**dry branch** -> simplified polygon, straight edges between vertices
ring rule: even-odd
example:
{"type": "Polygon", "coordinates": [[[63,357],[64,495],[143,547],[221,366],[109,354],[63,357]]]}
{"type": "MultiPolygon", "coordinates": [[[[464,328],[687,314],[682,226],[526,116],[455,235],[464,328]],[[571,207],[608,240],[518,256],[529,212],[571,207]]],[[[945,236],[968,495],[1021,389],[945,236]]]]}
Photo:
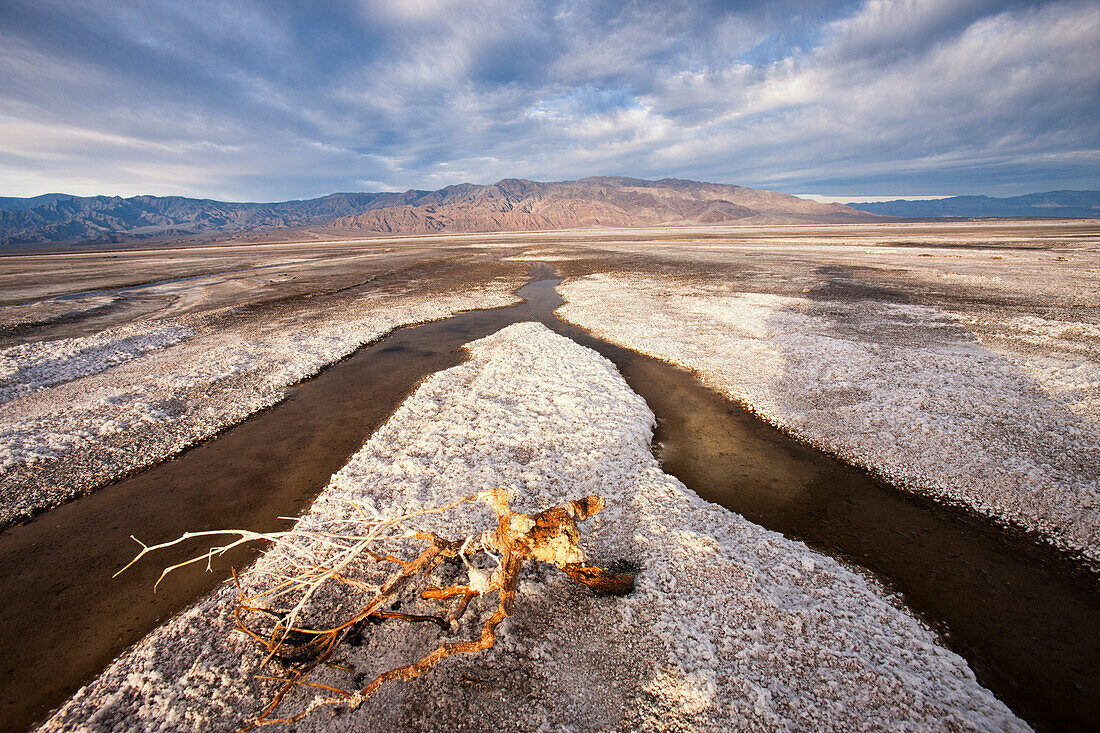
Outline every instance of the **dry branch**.
{"type": "Polygon", "coordinates": [[[267,581],[258,592],[247,593],[234,572],[239,599],[234,615],[238,629],[266,652],[260,669],[273,662],[281,668],[281,673],[261,677],[281,683],[266,706],[243,730],[271,724],[297,722],[320,707],[343,704],[355,709],[389,680],[414,680],[451,655],[484,651],[495,643],[499,626],[513,611],[519,573],[528,561],[552,564],[599,595],[621,595],[634,590],[634,576],[630,573],[615,573],[587,564],[577,524],[604,509],[604,500],[596,495],[573,501],[530,515],[511,511],[507,490],[499,488],[438,507],[391,518],[363,505],[349,502],[355,513],[325,525],[267,534],[238,531],[190,533],[173,542],[143,547],[131,565],[148,553],[194,537],[220,534],[237,538],[188,561],[166,569],[158,581],[178,567],[207,560],[243,543],[265,539],[282,548],[291,568],[283,573],[252,569],[251,575],[267,581]],[[474,639],[444,642],[412,663],[380,673],[357,691],[309,681],[310,674],[324,666],[346,669],[330,661],[341,644],[361,632],[365,623],[392,620],[434,623],[447,633],[455,633],[474,598],[496,594],[496,607],[474,639]],[[408,529],[407,522],[420,515],[442,513],[471,500],[488,500],[497,515],[497,528],[458,541],[408,529]],[[305,622],[317,593],[334,585],[361,597],[356,611],[341,620],[320,625],[305,622]],[[275,717],[288,695],[300,687],[324,690],[330,696],[317,698],[294,714],[275,717]],[[463,564],[468,582],[441,587],[426,585],[430,577],[444,561],[463,564]],[[398,566],[379,586],[354,576],[363,563],[387,563],[398,566]],[[380,544],[415,541],[427,544],[414,559],[405,560],[388,551],[373,549],[380,544]],[[396,610],[401,597],[437,602],[438,610],[432,613],[410,613],[396,610]],[[481,569],[471,562],[483,554],[497,563],[493,570],[481,569]]]}

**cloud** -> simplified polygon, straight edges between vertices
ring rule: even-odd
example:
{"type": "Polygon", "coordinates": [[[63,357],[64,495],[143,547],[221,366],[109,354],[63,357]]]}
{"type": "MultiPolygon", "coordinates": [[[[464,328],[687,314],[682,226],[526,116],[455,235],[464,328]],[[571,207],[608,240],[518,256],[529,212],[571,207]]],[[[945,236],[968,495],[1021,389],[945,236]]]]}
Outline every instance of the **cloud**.
{"type": "Polygon", "coordinates": [[[1097,159],[1100,148],[1100,4],[1088,0],[1039,3],[931,0],[868,0],[864,2],[574,2],[411,0],[328,2],[323,10],[286,0],[115,3],[8,0],[0,36],[0,168],[6,195],[31,195],[54,189],[78,193],[176,193],[235,199],[297,198],[341,190],[426,188],[468,180],[486,182],[512,176],[560,180],[594,174],[683,177],[835,194],[1018,193],[1049,188],[1100,187],[1097,159]]]}

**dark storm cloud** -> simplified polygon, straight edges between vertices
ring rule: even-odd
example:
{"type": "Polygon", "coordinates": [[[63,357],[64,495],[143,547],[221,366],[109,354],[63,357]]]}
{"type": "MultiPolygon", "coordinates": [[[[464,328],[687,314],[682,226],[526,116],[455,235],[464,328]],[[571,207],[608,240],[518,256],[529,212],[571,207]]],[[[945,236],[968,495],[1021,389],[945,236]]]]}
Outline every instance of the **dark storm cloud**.
{"type": "Polygon", "coordinates": [[[1048,188],[1097,187],[1100,152],[1100,3],[1079,1],[1046,3],[871,0],[864,2],[462,2],[455,0],[394,0],[390,2],[0,2],[0,173],[5,195],[29,195],[57,189],[76,193],[180,193],[238,199],[282,199],[346,190],[440,186],[464,180],[486,182],[510,175],[559,180],[595,174],[691,177],[807,193],[1015,193],[1048,188]]]}

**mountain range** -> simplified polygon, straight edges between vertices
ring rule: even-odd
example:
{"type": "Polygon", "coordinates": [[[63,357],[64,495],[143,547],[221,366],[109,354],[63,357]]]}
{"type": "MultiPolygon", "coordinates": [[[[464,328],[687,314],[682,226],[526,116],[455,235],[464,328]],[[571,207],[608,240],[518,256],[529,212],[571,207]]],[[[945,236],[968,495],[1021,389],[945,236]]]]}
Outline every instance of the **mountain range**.
{"type": "Polygon", "coordinates": [[[853,208],[885,216],[905,218],[934,218],[1029,217],[1088,218],[1100,216],[1100,191],[1080,191],[1062,190],[1004,198],[997,198],[985,196],[960,196],[931,200],[897,200],[849,205],[853,208]]]}
{"type": "Polygon", "coordinates": [[[1087,217],[1100,215],[1100,192],[1061,191],[1002,199],[973,195],[932,201],[896,201],[849,205],[826,204],[771,191],[677,179],[648,180],[620,177],[596,177],[553,183],[508,178],[491,185],[460,184],[433,191],[337,193],[314,199],[267,203],[240,203],[172,196],[84,197],[53,193],[29,198],[0,198],[0,245],[86,244],[281,233],[292,236],[295,232],[334,237],[368,234],[421,234],[441,232],[535,231],[587,227],[627,227],[677,225],[831,223],[878,221],[885,217],[933,217],[1032,216],[1087,217]]]}
{"type": "Polygon", "coordinates": [[[315,199],[270,203],[237,203],[172,196],[86,197],[52,194],[29,198],[0,198],[0,244],[95,243],[310,228],[328,235],[379,233],[481,232],[543,230],[596,226],[621,227],[695,224],[871,221],[875,217],[840,204],[822,204],[790,195],[736,186],[671,179],[657,181],[604,177],[549,183],[509,178],[490,185],[459,184],[436,191],[411,190],[398,193],[337,193],[315,199]]]}
{"type": "Polygon", "coordinates": [[[273,203],[236,203],[180,197],[135,196],[129,198],[101,196],[81,197],[58,194],[47,194],[29,199],[0,198],[0,244],[27,244],[49,242],[111,242],[215,233],[238,232],[299,227],[323,223],[341,217],[362,212],[389,199],[400,200],[400,195],[385,193],[338,193],[311,200],[273,203]]]}
{"type": "Polygon", "coordinates": [[[822,204],[786,194],[735,186],[674,179],[654,181],[617,177],[598,177],[566,182],[546,183],[509,178],[487,186],[463,184],[424,194],[403,204],[390,204],[329,222],[329,229],[405,233],[546,230],[597,226],[616,227],[703,224],[831,222],[868,220],[868,215],[840,204],[822,204]]]}

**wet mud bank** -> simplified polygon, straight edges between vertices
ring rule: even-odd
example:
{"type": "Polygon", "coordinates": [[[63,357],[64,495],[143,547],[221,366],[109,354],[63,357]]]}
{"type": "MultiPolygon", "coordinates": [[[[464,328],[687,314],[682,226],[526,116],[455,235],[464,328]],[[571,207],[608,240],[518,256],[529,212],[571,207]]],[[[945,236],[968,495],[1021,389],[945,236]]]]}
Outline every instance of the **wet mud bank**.
{"type": "Polygon", "coordinates": [[[506,308],[468,312],[441,321],[400,329],[289,390],[287,400],[171,460],[0,533],[0,625],[0,730],[23,730],[41,719],[136,640],[224,580],[230,566],[249,562],[245,552],[217,561],[214,573],[181,571],[151,594],[160,567],[182,559],[185,551],[137,566],[113,581],[110,576],[133,556],[132,534],[149,543],[173,539],[185,531],[231,527],[271,530],[286,524],[273,518],[300,513],[355,451],[426,376],[465,360],[462,345],[516,322],[536,320],[611,359],[659,418],[655,446],[666,470],[702,496],[761,524],[870,571],[934,628],[976,669],[980,680],[1038,730],[1085,730],[1100,718],[1100,639],[1100,593],[1096,579],[1051,551],[1005,532],[990,522],[883,485],[863,473],[792,439],[703,386],[688,372],[597,339],[552,315],[561,300],[552,268],[536,264],[531,283],[518,291],[528,302],[506,308]]]}

